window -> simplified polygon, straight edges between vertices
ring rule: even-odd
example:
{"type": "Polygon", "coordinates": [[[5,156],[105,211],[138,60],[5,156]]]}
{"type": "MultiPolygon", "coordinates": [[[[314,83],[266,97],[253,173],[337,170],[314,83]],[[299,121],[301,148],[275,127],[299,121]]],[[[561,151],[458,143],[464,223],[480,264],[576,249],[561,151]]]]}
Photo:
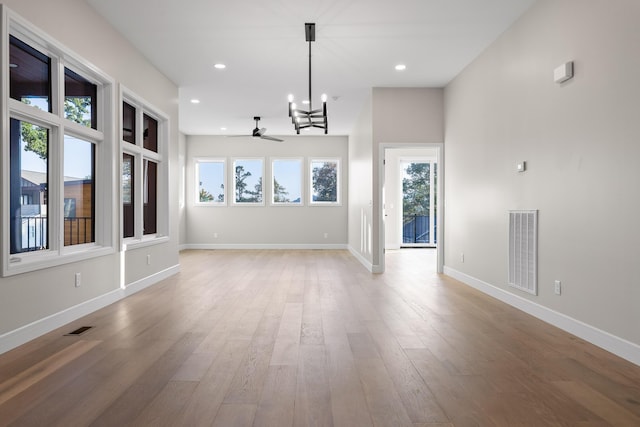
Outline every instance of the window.
{"type": "Polygon", "coordinates": [[[341,203],[340,198],[340,159],[310,159],[310,205],[338,205],[341,203]]]}
{"type": "Polygon", "coordinates": [[[39,31],[32,30],[22,19],[19,24],[11,11],[3,7],[2,13],[9,25],[2,29],[9,54],[9,72],[1,75],[3,85],[10,89],[2,113],[9,126],[2,138],[2,169],[8,172],[1,191],[9,196],[2,200],[2,220],[7,228],[3,245],[2,275],[6,276],[58,265],[105,254],[113,251],[111,201],[115,190],[111,171],[114,163],[112,152],[113,135],[104,132],[114,120],[107,106],[113,94],[113,81],[93,68],[87,67],[85,61],[39,31]]]}
{"type": "Polygon", "coordinates": [[[135,169],[134,156],[123,152],[122,175],[122,193],[123,215],[123,237],[133,237],[134,235],[135,222],[133,204],[135,196],[135,169]]]}
{"type": "Polygon", "coordinates": [[[65,99],[64,110],[65,118],[79,124],[95,129],[97,128],[97,109],[95,108],[97,100],[97,86],[81,76],[69,69],[65,67],[65,99]]]}
{"type": "Polygon", "coordinates": [[[13,35],[10,35],[10,97],[16,100],[35,107],[47,112],[51,112],[52,103],[50,102],[52,93],[51,78],[51,58],[25,43],[13,35]]]}
{"type": "Polygon", "coordinates": [[[263,194],[263,167],[264,163],[263,159],[236,159],[233,163],[234,176],[233,181],[234,204],[239,205],[264,205],[263,194]]]}
{"type": "Polygon", "coordinates": [[[132,144],[136,144],[136,108],[126,102],[123,102],[123,116],[122,120],[123,128],[123,140],[132,144]]]}
{"type": "Polygon", "coordinates": [[[302,191],[303,169],[303,159],[272,159],[272,204],[277,205],[294,205],[301,206],[303,203],[302,191]]]}
{"type": "Polygon", "coordinates": [[[168,232],[168,189],[166,152],[168,132],[168,118],[132,94],[123,89],[122,98],[122,135],[121,148],[122,152],[121,177],[122,237],[127,240],[126,246],[140,244],[159,243],[165,240],[168,232]]]}
{"type": "Polygon", "coordinates": [[[225,192],[226,186],[226,161],[223,159],[195,159],[195,177],[197,184],[196,188],[195,201],[196,205],[203,205],[222,206],[226,204],[225,192]]]}
{"type": "Polygon", "coordinates": [[[48,204],[47,194],[49,179],[48,167],[49,149],[49,129],[26,121],[22,121],[12,118],[10,122],[11,133],[10,142],[10,189],[9,193],[10,205],[10,253],[15,254],[19,253],[45,250],[49,249],[48,204]],[[32,201],[28,204],[21,203],[24,201],[32,201]]]}
{"type": "Polygon", "coordinates": [[[94,175],[95,161],[95,148],[94,144],[76,137],[67,135],[64,139],[64,183],[63,187],[64,207],[64,245],[67,246],[95,242],[94,228],[95,220],[95,205],[94,201],[95,187],[94,175]]]}

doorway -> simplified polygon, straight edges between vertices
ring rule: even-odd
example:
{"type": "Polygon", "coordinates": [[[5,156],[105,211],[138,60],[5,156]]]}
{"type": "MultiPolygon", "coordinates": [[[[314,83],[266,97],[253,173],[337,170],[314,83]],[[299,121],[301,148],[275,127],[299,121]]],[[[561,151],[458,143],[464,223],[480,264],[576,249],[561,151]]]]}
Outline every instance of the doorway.
{"type": "Polygon", "coordinates": [[[416,247],[425,248],[432,248],[436,255],[425,258],[424,262],[431,262],[435,259],[435,270],[441,274],[443,269],[443,231],[442,226],[443,178],[443,144],[381,144],[380,161],[380,186],[379,190],[380,200],[380,269],[384,271],[385,251],[411,250],[416,247]],[[404,198],[403,181],[407,181],[408,191],[415,193],[404,198]],[[404,204],[410,201],[418,201],[419,206],[412,209],[404,204]],[[406,169],[413,164],[411,171],[406,169]]]}
{"type": "Polygon", "coordinates": [[[418,158],[404,159],[400,158],[401,177],[400,188],[402,199],[402,216],[400,220],[402,231],[402,238],[401,247],[405,248],[414,247],[424,247],[435,248],[437,240],[437,162],[435,158],[418,158]]]}

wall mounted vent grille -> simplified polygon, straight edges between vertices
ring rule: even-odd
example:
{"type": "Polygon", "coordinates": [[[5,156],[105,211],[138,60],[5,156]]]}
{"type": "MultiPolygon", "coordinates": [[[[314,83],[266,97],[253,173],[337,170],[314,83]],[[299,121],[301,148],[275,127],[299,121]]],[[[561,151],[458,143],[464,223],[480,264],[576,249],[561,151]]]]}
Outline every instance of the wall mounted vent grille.
{"type": "Polygon", "coordinates": [[[509,258],[508,285],[532,294],[537,295],[537,210],[524,211],[520,210],[509,211],[509,258]]]}

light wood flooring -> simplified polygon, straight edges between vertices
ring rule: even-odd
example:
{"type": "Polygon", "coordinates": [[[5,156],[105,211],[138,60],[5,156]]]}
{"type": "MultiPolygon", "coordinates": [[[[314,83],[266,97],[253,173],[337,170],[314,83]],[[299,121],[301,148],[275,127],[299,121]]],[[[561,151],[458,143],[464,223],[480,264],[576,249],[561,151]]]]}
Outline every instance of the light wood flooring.
{"type": "Polygon", "coordinates": [[[185,251],[180,255],[181,272],[165,281],[0,356],[0,425],[24,426],[350,426],[640,426],[640,368],[435,272],[434,251],[409,249],[387,253],[387,273],[372,276],[346,251],[185,251]],[[94,327],[77,338],[62,335],[83,325],[94,327]]]}

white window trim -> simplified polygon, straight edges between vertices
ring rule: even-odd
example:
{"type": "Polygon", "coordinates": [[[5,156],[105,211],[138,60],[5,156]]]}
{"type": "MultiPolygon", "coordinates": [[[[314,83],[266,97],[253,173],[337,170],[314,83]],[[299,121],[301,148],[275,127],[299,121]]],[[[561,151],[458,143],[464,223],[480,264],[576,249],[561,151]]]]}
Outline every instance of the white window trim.
{"type": "Polygon", "coordinates": [[[287,206],[300,207],[305,205],[304,201],[305,199],[305,164],[304,157],[270,157],[270,185],[271,191],[269,200],[271,206],[287,206]],[[300,202],[297,203],[293,202],[277,202],[274,200],[275,194],[275,188],[274,181],[275,177],[274,172],[274,163],[278,161],[299,161],[300,165],[300,202]]]}
{"type": "Polygon", "coordinates": [[[265,206],[265,201],[267,197],[267,194],[265,182],[265,159],[262,157],[238,157],[234,158],[233,157],[231,162],[232,166],[229,171],[229,175],[231,179],[232,183],[232,195],[231,200],[232,206],[265,206]],[[241,161],[256,161],[256,160],[261,162],[262,173],[261,177],[262,179],[262,200],[259,202],[240,202],[236,201],[236,183],[235,176],[236,162],[241,161]]]}
{"type": "Polygon", "coordinates": [[[0,113],[2,145],[2,187],[1,209],[2,273],[4,277],[57,266],[114,253],[115,232],[112,219],[115,212],[114,196],[115,192],[113,176],[115,150],[117,146],[114,142],[115,119],[113,102],[115,82],[95,66],[28,22],[5,6],[0,4],[1,25],[0,69],[9,70],[9,33],[51,58],[52,113],[39,110],[11,98],[8,90],[10,86],[9,73],[3,73],[0,88],[0,113]],[[9,156],[10,118],[15,118],[50,128],[49,143],[48,176],[51,184],[48,197],[49,205],[47,216],[50,230],[49,249],[30,253],[10,254],[9,206],[10,166],[9,156]],[[64,246],[62,189],[64,184],[63,151],[65,134],[78,136],[96,145],[96,169],[94,173],[95,192],[94,243],[64,246]],[[97,101],[98,110],[97,131],[72,122],[64,117],[64,70],[65,66],[98,86],[97,101]]]}
{"type": "Polygon", "coordinates": [[[193,195],[194,199],[194,205],[202,207],[223,207],[227,206],[228,195],[227,164],[226,158],[212,157],[196,157],[193,159],[194,181],[194,186],[195,190],[193,195]],[[199,200],[200,186],[199,184],[200,178],[199,168],[201,163],[222,163],[223,167],[224,202],[220,202],[215,200],[207,202],[203,202],[199,200]]]}
{"type": "Polygon", "coordinates": [[[342,188],[341,158],[337,157],[326,157],[324,158],[310,158],[308,162],[308,176],[309,206],[329,206],[333,207],[342,205],[342,188]],[[313,201],[313,162],[333,162],[337,163],[337,179],[336,200],[335,202],[319,201],[313,201]]]}
{"type": "Polygon", "coordinates": [[[169,128],[169,116],[138,95],[124,86],[120,85],[117,117],[119,146],[117,182],[119,191],[118,206],[120,222],[119,233],[121,250],[125,250],[165,243],[169,241],[169,229],[170,214],[168,193],[169,187],[168,179],[169,175],[168,154],[170,129],[169,128]],[[142,177],[143,165],[145,159],[153,161],[158,165],[157,192],[156,233],[143,235],[144,209],[143,201],[144,187],[144,181],[142,177]],[[122,209],[123,200],[122,187],[122,163],[123,152],[132,155],[135,163],[134,172],[135,191],[134,196],[134,236],[123,238],[124,221],[122,209]],[[136,108],[136,145],[123,140],[122,123],[122,107],[123,101],[136,108]],[[143,147],[143,118],[145,114],[158,122],[158,153],[154,152],[143,147]]]}

